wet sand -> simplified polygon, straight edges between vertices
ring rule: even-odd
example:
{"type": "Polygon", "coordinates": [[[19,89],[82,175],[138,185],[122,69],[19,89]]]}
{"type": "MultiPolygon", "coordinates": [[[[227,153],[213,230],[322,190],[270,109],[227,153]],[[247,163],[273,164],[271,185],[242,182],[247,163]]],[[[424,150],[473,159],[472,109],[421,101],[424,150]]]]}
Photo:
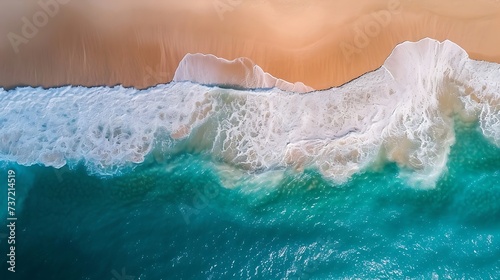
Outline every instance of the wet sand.
{"type": "Polygon", "coordinates": [[[273,76],[291,82],[301,82],[316,89],[321,89],[339,85],[379,67],[397,44],[406,40],[415,41],[427,37],[443,40],[448,39],[460,45],[475,59],[500,62],[500,0],[445,0],[437,2],[430,0],[360,0],[355,4],[347,0],[194,0],[183,2],[175,0],[157,1],[125,1],[111,0],[104,4],[96,0],[81,1],[71,0],[34,1],[29,4],[20,4],[13,1],[0,0],[0,86],[8,88],[23,85],[51,87],[70,84],[88,86],[121,84],[141,88],[171,81],[181,59],[188,53],[210,54],[230,60],[240,57],[247,57],[273,76]]]}

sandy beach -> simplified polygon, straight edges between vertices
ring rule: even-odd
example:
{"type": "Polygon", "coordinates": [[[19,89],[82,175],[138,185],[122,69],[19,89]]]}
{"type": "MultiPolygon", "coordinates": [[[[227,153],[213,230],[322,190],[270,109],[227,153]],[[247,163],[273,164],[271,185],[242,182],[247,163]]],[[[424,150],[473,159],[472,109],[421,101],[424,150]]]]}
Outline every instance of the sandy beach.
{"type": "Polygon", "coordinates": [[[449,39],[464,48],[473,59],[500,62],[500,0],[446,0],[442,1],[388,0],[359,0],[355,6],[352,1],[304,0],[195,0],[182,3],[173,0],[157,1],[109,1],[105,4],[98,1],[42,0],[28,4],[22,4],[1,0],[0,8],[0,86],[7,88],[23,85],[50,87],[65,85],[83,85],[88,86],[121,84],[141,88],[171,81],[182,58],[189,53],[211,54],[229,60],[246,57],[275,77],[291,82],[301,82],[315,89],[322,89],[340,85],[380,66],[397,44],[407,40],[414,41],[427,37],[439,40],[449,39]]]}

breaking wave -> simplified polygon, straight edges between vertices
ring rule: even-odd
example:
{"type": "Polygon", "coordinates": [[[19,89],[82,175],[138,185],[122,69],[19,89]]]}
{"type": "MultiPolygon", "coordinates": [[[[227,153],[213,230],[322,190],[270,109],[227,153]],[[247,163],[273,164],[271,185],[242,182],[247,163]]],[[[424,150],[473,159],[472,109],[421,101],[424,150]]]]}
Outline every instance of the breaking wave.
{"type": "MultiPolygon", "coordinates": [[[[8,91],[0,90],[0,160],[15,162],[24,165],[41,164],[58,168],[67,165],[85,164],[90,171],[102,174],[115,174],[124,168],[144,161],[149,154],[164,156],[181,152],[205,153],[216,160],[252,171],[262,171],[286,168],[302,169],[308,167],[315,167],[326,177],[342,183],[355,173],[377,162],[388,160],[398,164],[409,181],[431,188],[445,169],[449,150],[455,141],[454,117],[469,122],[479,122],[483,135],[500,147],[500,64],[471,60],[462,48],[450,41],[439,42],[432,39],[424,39],[418,42],[405,42],[395,48],[382,67],[340,87],[303,94],[278,88],[277,78],[267,83],[245,83],[242,87],[275,87],[271,89],[252,90],[230,89],[178,81],[144,90],[120,87],[67,87],[47,89],[24,87],[8,91]]],[[[182,64],[176,75],[179,81],[192,78],[202,72],[189,70],[189,64],[182,64]]],[[[216,80],[225,75],[212,75],[193,80],[205,84],[224,84],[216,80]]],[[[253,77],[265,74],[251,65],[253,77]]]]}

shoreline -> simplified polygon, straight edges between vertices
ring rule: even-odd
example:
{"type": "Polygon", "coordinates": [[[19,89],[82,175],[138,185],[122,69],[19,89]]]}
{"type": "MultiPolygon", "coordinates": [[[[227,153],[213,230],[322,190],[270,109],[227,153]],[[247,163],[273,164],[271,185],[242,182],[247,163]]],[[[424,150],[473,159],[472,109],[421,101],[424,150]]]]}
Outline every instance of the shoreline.
{"type": "Polygon", "coordinates": [[[41,7],[35,3],[30,7],[22,7],[1,19],[0,38],[0,86],[10,88],[22,85],[47,88],[67,85],[96,86],[109,86],[120,85],[142,89],[171,81],[180,62],[187,53],[210,54],[228,60],[246,57],[274,77],[293,83],[301,82],[318,90],[339,86],[381,66],[397,44],[407,41],[416,41],[427,37],[442,41],[448,39],[458,44],[467,51],[471,59],[500,63],[500,51],[494,47],[500,45],[500,2],[490,1],[446,1],[435,4],[430,1],[413,2],[409,0],[363,1],[359,7],[353,7],[345,0],[333,2],[316,0],[312,6],[299,2],[279,0],[250,2],[246,1],[233,1],[234,7],[221,0],[215,5],[210,1],[193,8],[186,4],[167,1],[158,4],[146,1],[142,6],[125,1],[107,4],[79,3],[65,0],[58,5],[58,12],[47,16],[48,20],[26,43],[19,43],[17,54],[7,34],[12,33],[23,36],[23,17],[30,21],[30,15],[40,14],[41,7]]]}

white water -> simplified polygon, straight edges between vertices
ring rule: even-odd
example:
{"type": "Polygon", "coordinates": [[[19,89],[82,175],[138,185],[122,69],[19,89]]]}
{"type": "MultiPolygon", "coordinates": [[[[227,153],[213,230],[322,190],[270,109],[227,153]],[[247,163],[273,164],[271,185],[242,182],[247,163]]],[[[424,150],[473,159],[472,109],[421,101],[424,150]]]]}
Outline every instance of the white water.
{"type": "Polygon", "coordinates": [[[213,55],[207,55],[199,54],[187,54],[180,62],[173,79],[174,82],[188,81],[206,85],[214,85],[233,88],[256,89],[261,88],[268,89],[277,88],[286,91],[290,91],[299,93],[312,92],[314,89],[299,82],[295,83],[291,83],[274,77],[255,64],[247,58],[239,58],[231,61],[220,58],[213,55]]]}
{"type": "Polygon", "coordinates": [[[412,171],[402,174],[416,183],[431,187],[445,169],[448,153],[454,141],[452,114],[459,114],[462,119],[472,121],[478,120],[484,135],[494,143],[500,146],[500,64],[470,60],[464,50],[450,41],[438,42],[429,38],[414,43],[407,42],[397,46],[382,67],[338,88],[302,94],[273,89],[256,91],[227,89],[205,86],[188,82],[175,82],[142,91],[120,87],[68,87],[51,89],[21,88],[9,91],[0,91],[0,160],[17,162],[24,165],[40,164],[57,167],[82,162],[93,172],[111,174],[132,163],[141,163],[154,148],[156,153],[171,153],[177,151],[196,151],[209,153],[216,159],[250,170],[266,170],[284,167],[302,168],[314,165],[327,177],[339,182],[347,180],[352,174],[381,159],[394,161],[412,171]]]}

